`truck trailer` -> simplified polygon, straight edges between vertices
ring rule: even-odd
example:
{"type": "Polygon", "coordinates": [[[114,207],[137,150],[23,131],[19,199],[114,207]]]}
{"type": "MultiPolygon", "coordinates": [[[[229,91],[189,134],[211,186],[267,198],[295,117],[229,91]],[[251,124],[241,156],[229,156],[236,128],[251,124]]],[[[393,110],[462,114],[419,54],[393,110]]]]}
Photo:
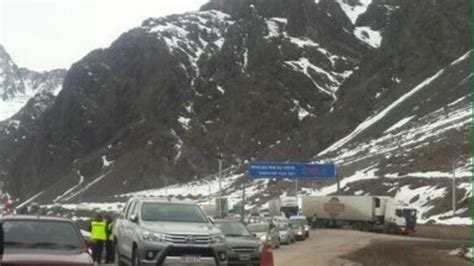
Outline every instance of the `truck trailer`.
{"type": "Polygon", "coordinates": [[[314,226],[319,228],[332,227],[351,226],[353,229],[365,231],[376,231],[394,234],[405,234],[414,231],[416,224],[416,209],[397,203],[391,197],[367,196],[306,196],[302,198],[302,214],[309,218],[313,218],[314,226]]]}

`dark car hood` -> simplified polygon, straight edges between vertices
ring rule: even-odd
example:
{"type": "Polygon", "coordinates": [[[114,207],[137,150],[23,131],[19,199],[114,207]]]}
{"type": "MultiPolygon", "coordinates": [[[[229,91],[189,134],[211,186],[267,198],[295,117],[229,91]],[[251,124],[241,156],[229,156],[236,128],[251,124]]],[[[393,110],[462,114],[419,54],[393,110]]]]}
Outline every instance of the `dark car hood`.
{"type": "Polygon", "coordinates": [[[91,257],[87,252],[80,250],[61,250],[39,249],[5,249],[5,250],[1,264],[29,265],[39,264],[48,265],[92,265],[92,261],[91,257]]]}
{"type": "Polygon", "coordinates": [[[226,242],[228,247],[259,247],[260,243],[257,239],[253,238],[235,237],[226,237],[226,242]]]}

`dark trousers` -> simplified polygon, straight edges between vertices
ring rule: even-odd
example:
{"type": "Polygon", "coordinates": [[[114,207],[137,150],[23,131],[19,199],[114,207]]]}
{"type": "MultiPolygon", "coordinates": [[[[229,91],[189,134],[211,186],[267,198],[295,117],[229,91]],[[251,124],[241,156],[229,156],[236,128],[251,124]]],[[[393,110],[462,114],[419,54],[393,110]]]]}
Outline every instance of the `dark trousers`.
{"type": "Polygon", "coordinates": [[[100,240],[95,240],[95,242],[93,246],[92,253],[92,257],[94,262],[101,263],[102,261],[102,256],[104,245],[104,241],[100,240]]]}
{"type": "Polygon", "coordinates": [[[105,242],[105,248],[106,254],[105,259],[105,263],[112,263],[114,262],[114,258],[115,254],[114,253],[115,251],[113,241],[109,240],[105,242]]]}

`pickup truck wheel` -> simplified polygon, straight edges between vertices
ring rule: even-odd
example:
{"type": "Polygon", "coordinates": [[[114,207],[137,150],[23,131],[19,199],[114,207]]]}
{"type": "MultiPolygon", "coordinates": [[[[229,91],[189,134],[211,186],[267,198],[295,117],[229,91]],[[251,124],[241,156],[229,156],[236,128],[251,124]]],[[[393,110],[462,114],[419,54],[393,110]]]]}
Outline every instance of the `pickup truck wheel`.
{"type": "Polygon", "coordinates": [[[132,257],[132,266],[140,266],[140,263],[139,258],[137,254],[137,248],[135,247],[133,248],[132,257]]]}
{"type": "Polygon", "coordinates": [[[123,263],[121,261],[121,256],[118,246],[118,242],[116,242],[115,245],[115,249],[114,260],[116,264],[116,265],[121,266],[123,266],[123,263]]]}

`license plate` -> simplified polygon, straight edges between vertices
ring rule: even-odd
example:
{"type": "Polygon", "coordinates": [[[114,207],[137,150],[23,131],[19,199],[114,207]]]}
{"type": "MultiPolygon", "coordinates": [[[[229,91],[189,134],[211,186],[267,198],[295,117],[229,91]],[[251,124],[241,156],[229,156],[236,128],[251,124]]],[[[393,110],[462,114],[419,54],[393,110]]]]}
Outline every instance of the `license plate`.
{"type": "Polygon", "coordinates": [[[190,262],[194,263],[197,262],[201,262],[201,258],[200,256],[190,255],[184,255],[180,257],[183,262],[190,262]]]}
{"type": "Polygon", "coordinates": [[[243,261],[249,261],[251,258],[250,254],[240,254],[239,257],[240,260],[243,261]]]}

